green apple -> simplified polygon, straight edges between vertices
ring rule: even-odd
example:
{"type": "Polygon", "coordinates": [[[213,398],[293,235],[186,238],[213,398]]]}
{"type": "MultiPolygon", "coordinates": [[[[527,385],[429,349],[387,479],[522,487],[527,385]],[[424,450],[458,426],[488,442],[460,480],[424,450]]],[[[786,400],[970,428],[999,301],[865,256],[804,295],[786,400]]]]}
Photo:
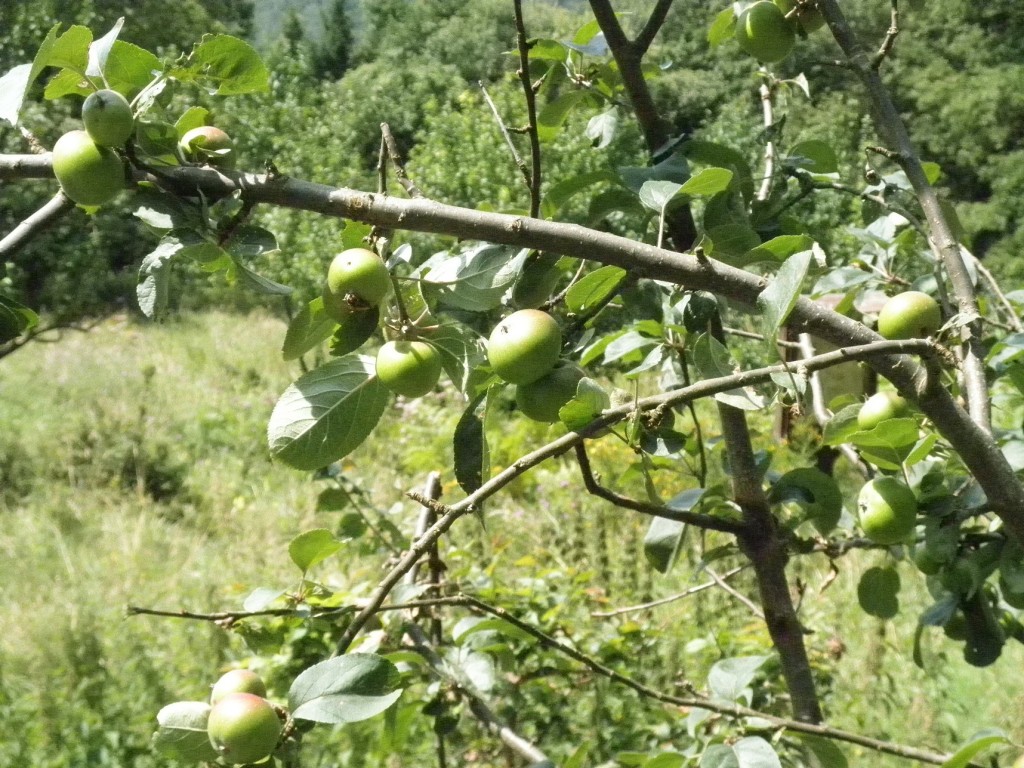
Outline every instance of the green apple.
{"type": "MultiPolygon", "coordinates": [[[[816,2],[807,2],[800,5],[795,18],[800,29],[806,34],[812,33],[824,26],[825,20],[816,2]]],[[[793,0],[773,0],[785,16],[798,4],[793,0]]]]}
{"type": "Polygon", "coordinates": [[[860,409],[857,417],[858,427],[862,430],[868,430],[872,429],[882,422],[889,419],[906,417],[911,413],[909,403],[895,392],[890,390],[884,390],[876,393],[867,399],[860,409]]]}
{"type": "Polygon", "coordinates": [[[562,339],[559,325],[548,313],[534,309],[524,309],[513,313],[499,322],[490,335],[487,350],[488,359],[494,372],[507,382],[518,385],[532,383],[552,371],[560,355],[562,339]]]}
{"type": "Polygon", "coordinates": [[[203,163],[222,168],[233,168],[235,163],[234,144],[228,134],[221,129],[213,126],[199,126],[186,132],[179,141],[179,148],[188,160],[203,163]]]}
{"type": "Polygon", "coordinates": [[[929,295],[918,291],[907,291],[890,298],[883,306],[878,317],[878,332],[885,338],[895,340],[900,339],[923,338],[934,335],[942,324],[941,310],[936,300],[929,295]]]}
{"type": "Polygon", "coordinates": [[[388,342],[381,347],[376,358],[376,373],[381,383],[397,394],[412,398],[419,397],[432,390],[439,380],[442,368],[441,358],[435,348],[426,342],[401,340],[388,342]]]}
{"type": "Polygon", "coordinates": [[[124,186],[124,166],[118,155],[110,149],[96,144],[84,130],[75,130],[65,134],[58,139],[53,149],[53,171],[65,194],[78,204],[89,206],[98,206],[111,200],[124,186]]]}
{"type": "Polygon", "coordinates": [[[576,395],[578,383],[586,375],[581,368],[571,363],[558,364],[551,372],[535,381],[517,386],[515,397],[518,408],[529,418],[539,422],[554,423],[559,420],[559,410],[576,395]]]}
{"type": "Polygon", "coordinates": [[[882,476],[871,480],[862,487],[858,499],[858,508],[860,525],[867,537],[877,543],[885,545],[897,544],[905,540],[913,531],[916,525],[917,501],[912,490],[904,484],[892,477],[882,476]]]}
{"type": "Polygon", "coordinates": [[[131,106],[125,97],[116,91],[105,89],[89,95],[84,102],[82,110],[82,120],[86,131],[96,144],[103,146],[122,146],[132,134],[134,130],[134,118],[131,106]]]}
{"type": "Polygon", "coordinates": [[[226,763],[241,764],[258,762],[269,756],[277,746],[283,726],[275,709],[266,699],[251,693],[230,693],[212,707],[207,723],[207,732],[211,743],[218,754],[226,763]]]}
{"type": "Polygon", "coordinates": [[[339,322],[343,322],[346,317],[354,311],[378,305],[391,289],[390,275],[382,259],[373,251],[363,248],[351,248],[336,255],[329,266],[323,293],[324,308],[327,314],[339,322]]]}
{"type": "Polygon", "coordinates": [[[826,535],[838,525],[842,515],[842,495],[834,479],[815,467],[804,467],[792,470],[780,477],[773,487],[772,500],[789,500],[796,501],[806,510],[808,518],[822,535],[826,535]]]}
{"type": "Polygon", "coordinates": [[[794,25],[790,24],[785,15],[771,0],[760,0],[747,8],[739,15],[735,31],[735,36],[741,48],[747,53],[762,63],[771,63],[781,61],[790,53],[795,43],[794,25]]]}
{"type": "Polygon", "coordinates": [[[221,676],[213,686],[211,692],[211,704],[215,705],[226,696],[233,693],[249,693],[265,698],[267,691],[265,683],[257,673],[247,669],[234,669],[221,676]]]}

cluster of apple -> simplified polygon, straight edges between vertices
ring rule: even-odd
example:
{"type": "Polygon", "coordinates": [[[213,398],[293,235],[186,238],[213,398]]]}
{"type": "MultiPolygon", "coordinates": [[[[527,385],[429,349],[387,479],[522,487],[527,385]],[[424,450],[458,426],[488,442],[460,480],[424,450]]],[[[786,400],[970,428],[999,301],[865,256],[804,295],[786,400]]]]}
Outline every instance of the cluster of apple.
{"type": "MultiPolygon", "coordinates": [[[[125,187],[125,164],[116,149],[124,147],[135,131],[135,116],[131,105],[124,95],[112,89],[103,89],[90,94],[84,101],[81,116],[84,130],[73,130],[61,136],[53,147],[53,171],[65,194],[76,203],[87,206],[102,206],[125,187]]],[[[179,149],[187,160],[230,168],[234,161],[232,141],[225,132],[212,126],[200,126],[187,131],[179,140],[179,149]]]]}
{"type": "MultiPolygon", "coordinates": [[[[487,345],[488,359],[494,373],[507,382],[516,385],[516,401],[520,410],[531,419],[549,423],[558,421],[558,410],[576,394],[577,385],[585,374],[578,366],[560,360],[562,338],[558,323],[547,313],[534,309],[524,309],[507,316],[492,330],[487,345]]],[[[391,276],[383,260],[373,251],[363,248],[352,248],[339,253],[331,262],[322,294],[325,313],[343,325],[356,323],[358,318],[367,316],[374,329],[379,317],[379,306],[391,290],[391,276]]],[[[375,366],[377,377],[391,391],[409,398],[420,397],[433,389],[439,380],[442,368],[441,356],[433,345],[421,339],[400,339],[386,342],[378,351],[375,366]]]]}
{"type": "MultiPolygon", "coordinates": [[[[882,475],[871,480],[862,487],[858,499],[859,522],[866,536],[877,543],[888,545],[903,542],[915,530],[918,505],[913,491],[897,478],[882,475]]],[[[878,332],[884,337],[891,340],[930,337],[938,331],[942,323],[940,306],[933,297],[918,291],[906,291],[890,298],[883,306],[878,317],[878,332]]],[[[909,417],[912,413],[908,401],[892,390],[882,390],[868,398],[858,411],[857,422],[860,430],[871,430],[889,419],[909,417]]]]}
{"type": "Polygon", "coordinates": [[[211,708],[207,719],[207,733],[210,743],[221,760],[233,764],[244,764],[260,762],[272,754],[280,741],[284,725],[283,713],[265,698],[267,692],[265,684],[257,673],[245,669],[237,669],[225,673],[213,686],[210,699],[211,708]]]}
{"type": "Polygon", "coordinates": [[[809,34],[824,26],[824,20],[815,0],[758,0],[742,11],[737,19],[735,37],[741,48],[760,62],[769,63],[780,61],[788,56],[794,46],[797,34],[809,34]]]}

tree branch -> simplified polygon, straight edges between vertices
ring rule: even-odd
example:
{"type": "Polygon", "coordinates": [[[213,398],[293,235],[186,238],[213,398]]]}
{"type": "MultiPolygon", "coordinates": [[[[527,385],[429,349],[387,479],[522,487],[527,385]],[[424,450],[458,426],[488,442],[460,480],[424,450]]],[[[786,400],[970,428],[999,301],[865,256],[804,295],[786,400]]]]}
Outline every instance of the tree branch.
{"type": "MultiPolygon", "coordinates": [[[[299,180],[191,167],[171,168],[161,179],[140,172],[136,177],[157,182],[185,195],[200,192],[216,198],[240,192],[258,202],[409,230],[518,246],[620,266],[651,278],[667,281],[694,290],[709,290],[740,305],[754,307],[767,279],[704,256],[700,258],[662,249],[583,226],[461,208],[424,199],[407,200],[299,180]]],[[[907,358],[898,354],[871,358],[871,366],[917,404],[959,455],[985,491],[996,514],[1002,519],[1010,535],[1024,545],[1024,487],[989,434],[957,405],[949,391],[941,387],[929,387],[926,371],[907,358]]],[[[843,316],[807,298],[799,298],[787,321],[795,331],[806,331],[841,348],[881,341],[878,335],[859,322],[843,316]]],[[[50,156],[0,155],[0,179],[52,177],[50,156]]]]}
{"type": "Polygon", "coordinates": [[[23,247],[42,231],[55,223],[63,214],[72,209],[76,205],[62,191],[58,191],[51,199],[36,211],[21,222],[6,236],[0,242],[0,260],[7,259],[23,247]]]}
{"type": "Polygon", "coordinates": [[[669,11],[674,0],[658,0],[656,5],[643,29],[637,37],[633,44],[636,50],[642,55],[648,51],[654,39],[666,20],[669,11]]]}
{"type": "Polygon", "coordinates": [[[942,209],[939,197],[927,178],[903,120],[876,67],[852,32],[836,0],[820,0],[819,6],[833,35],[861,80],[870,99],[875,127],[879,135],[891,150],[886,154],[896,161],[905,172],[916,193],[953,288],[960,314],[969,321],[961,330],[967,403],[973,421],[984,431],[991,432],[990,403],[984,365],[985,356],[981,323],[973,282],[962,257],[957,240],[942,209]]]}
{"type": "Polygon", "coordinates": [[[703,583],[687,589],[682,592],[641,604],[624,607],[607,611],[593,611],[590,615],[595,618],[604,618],[613,617],[629,613],[643,611],[671,603],[685,598],[719,585],[718,579],[725,581],[743,570],[748,566],[739,566],[720,575],[717,579],[703,583]]]}
{"type": "Polygon", "coordinates": [[[529,44],[522,11],[522,0],[514,0],[514,8],[517,45],[520,62],[517,74],[522,84],[528,117],[527,132],[530,140],[531,158],[531,170],[527,179],[530,193],[530,216],[536,218],[540,213],[542,172],[541,161],[541,151],[537,121],[536,94],[530,79],[529,62],[529,44]]]}

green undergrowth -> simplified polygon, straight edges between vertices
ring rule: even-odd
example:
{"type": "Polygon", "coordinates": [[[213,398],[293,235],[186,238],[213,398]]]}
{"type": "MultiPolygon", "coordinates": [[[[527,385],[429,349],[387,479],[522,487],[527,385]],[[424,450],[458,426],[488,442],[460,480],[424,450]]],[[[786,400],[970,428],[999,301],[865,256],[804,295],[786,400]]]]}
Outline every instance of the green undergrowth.
{"type": "MultiPolygon", "coordinates": [[[[255,658],[238,633],[209,622],[125,615],[125,605],[206,612],[237,609],[256,587],[295,589],[300,578],[287,553],[288,541],[310,527],[338,530],[348,509],[317,509],[317,498],[333,483],[271,463],[266,452],[265,423],[278,396],[300,370],[279,358],[284,324],[263,315],[205,314],[157,325],[117,319],[53,343],[36,343],[0,362],[0,715],[11,738],[0,740],[0,766],[160,766],[148,742],[160,706],[178,699],[202,699],[221,670],[240,661],[261,665],[281,696],[302,651],[320,652],[293,632],[291,649],[255,658]]],[[[581,493],[578,470],[565,458],[553,460],[508,488],[486,506],[482,520],[466,519],[453,528],[444,554],[450,580],[497,601],[554,631],[570,632],[578,647],[660,689],[671,690],[685,679],[702,688],[710,666],[723,657],[767,653],[767,632],[748,607],[717,588],[648,610],[609,616],[596,615],[680,592],[707,579],[696,561],[700,537],[692,530],[672,572],[658,575],[644,563],[642,544],[648,521],[581,493]]],[[[886,559],[880,553],[855,553],[839,560],[835,579],[823,556],[798,557],[790,570],[830,723],[916,746],[950,749],[983,727],[999,726],[1021,739],[1020,645],[1010,642],[998,663],[982,671],[965,665],[957,645],[932,629],[924,634],[922,672],[910,658],[917,615],[928,602],[921,579],[907,562],[900,563],[902,613],[891,623],[869,617],[856,606],[858,573],[886,559]]],[[[564,675],[533,668],[530,654],[501,670],[493,709],[561,761],[586,742],[591,765],[606,763],[619,752],[685,748],[688,736],[680,714],[569,666],[564,675]]],[[[450,437],[461,408],[452,395],[438,391],[419,401],[394,403],[371,440],[343,462],[341,476],[369,516],[409,537],[418,509],[403,493],[420,487],[431,470],[442,470],[445,498],[459,498],[451,472],[450,437]]],[[[434,759],[430,724],[409,692],[408,731],[382,717],[348,729],[316,729],[307,739],[310,765],[380,765],[388,743],[403,747],[387,766],[421,765],[434,759]]],[[[314,569],[309,577],[355,597],[367,595],[380,576],[386,553],[363,537],[314,569]]],[[[493,413],[493,462],[500,467],[558,433],[509,411],[493,413]]],[[[464,716],[448,738],[459,765],[505,765],[505,756],[464,716]]],[[[629,451],[610,439],[592,447],[594,467],[613,485],[632,458],[629,451]]],[[[785,712],[785,697],[770,663],[754,701],[785,712]]],[[[850,765],[906,765],[850,748],[850,765]]],[[[731,580],[739,593],[756,595],[749,571],[731,580]]],[[[740,562],[734,556],[713,564],[722,573],[740,562]]],[[[662,490],[667,493],[686,483],[669,477],[662,490]]],[[[780,454],[776,463],[783,469],[800,461],[780,454]]],[[[727,542],[710,534],[706,548],[727,542]]]]}

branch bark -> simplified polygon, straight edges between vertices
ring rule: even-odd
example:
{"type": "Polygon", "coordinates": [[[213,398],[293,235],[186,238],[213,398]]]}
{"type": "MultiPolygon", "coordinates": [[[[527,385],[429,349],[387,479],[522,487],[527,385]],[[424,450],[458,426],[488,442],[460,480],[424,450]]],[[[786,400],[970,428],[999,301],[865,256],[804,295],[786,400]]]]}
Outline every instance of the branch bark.
{"type": "Polygon", "coordinates": [[[65,213],[73,208],[75,204],[62,191],[58,191],[51,199],[36,211],[21,222],[6,236],[0,242],[0,260],[8,258],[26,245],[39,233],[55,223],[65,213]]]}

